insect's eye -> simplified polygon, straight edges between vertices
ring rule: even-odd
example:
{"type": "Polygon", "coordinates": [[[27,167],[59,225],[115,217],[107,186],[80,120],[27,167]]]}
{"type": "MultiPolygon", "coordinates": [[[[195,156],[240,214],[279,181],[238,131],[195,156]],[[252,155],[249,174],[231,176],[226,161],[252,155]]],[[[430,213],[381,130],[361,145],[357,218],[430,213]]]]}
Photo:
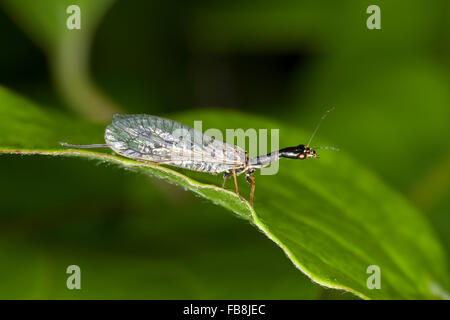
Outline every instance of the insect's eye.
{"type": "Polygon", "coordinates": [[[298,156],[299,159],[305,159],[306,157],[307,156],[303,153],[300,153],[298,156]]]}

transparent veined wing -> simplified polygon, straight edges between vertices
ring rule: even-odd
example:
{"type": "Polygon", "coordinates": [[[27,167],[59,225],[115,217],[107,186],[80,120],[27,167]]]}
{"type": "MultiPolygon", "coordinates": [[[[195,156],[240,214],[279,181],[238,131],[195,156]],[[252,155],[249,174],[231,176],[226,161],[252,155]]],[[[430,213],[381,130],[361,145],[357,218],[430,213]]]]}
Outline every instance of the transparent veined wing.
{"type": "Polygon", "coordinates": [[[138,160],[166,164],[191,170],[213,173],[224,172],[236,167],[242,167],[245,163],[245,151],[237,146],[231,145],[208,136],[188,126],[172,120],[150,115],[139,114],[137,115],[115,114],[111,123],[105,130],[105,140],[108,146],[117,153],[126,157],[138,160]]]}

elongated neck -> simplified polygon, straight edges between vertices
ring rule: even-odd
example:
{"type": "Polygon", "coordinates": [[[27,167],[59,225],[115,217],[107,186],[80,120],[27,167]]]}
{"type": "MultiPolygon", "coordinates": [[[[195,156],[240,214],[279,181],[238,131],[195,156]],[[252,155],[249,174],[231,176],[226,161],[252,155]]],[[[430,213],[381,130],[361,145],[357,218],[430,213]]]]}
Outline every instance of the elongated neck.
{"type": "Polygon", "coordinates": [[[302,145],[295,147],[289,147],[281,149],[265,155],[261,155],[253,158],[249,160],[249,165],[254,168],[261,168],[271,164],[272,163],[278,161],[281,157],[286,158],[293,159],[297,159],[299,152],[304,150],[304,146],[302,145]]]}
{"type": "Polygon", "coordinates": [[[278,151],[279,157],[287,158],[290,158],[292,155],[292,153],[295,149],[295,147],[288,147],[286,148],[281,149],[278,151]]]}
{"type": "Polygon", "coordinates": [[[271,164],[272,163],[278,161],[280,157],[280,153],[279,153],[281,150],[277,151],[275,151],[271,153],[265,155],[261,155],[250,159],[249,164],[251,167],[258,168],[264,167],[271,164]]]}

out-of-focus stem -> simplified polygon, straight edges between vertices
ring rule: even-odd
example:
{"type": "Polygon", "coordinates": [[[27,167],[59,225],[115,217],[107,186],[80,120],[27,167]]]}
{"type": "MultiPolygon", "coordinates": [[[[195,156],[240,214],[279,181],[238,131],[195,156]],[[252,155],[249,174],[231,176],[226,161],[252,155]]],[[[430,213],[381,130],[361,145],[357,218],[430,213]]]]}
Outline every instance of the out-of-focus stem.
{"type": "Polygon", "coordinates": [[[50,59],[52,71],[55,83],[62,96],[70,108],[84,117],[95,121],[104,122],[111,119],[111,115],[120,111],[119,107],[100,90],[93,82],[90,76],[89,69],[89,41],[76,31],[67,32],[67,36],[62,38],[59,45],[53,53],[50,59]]]}

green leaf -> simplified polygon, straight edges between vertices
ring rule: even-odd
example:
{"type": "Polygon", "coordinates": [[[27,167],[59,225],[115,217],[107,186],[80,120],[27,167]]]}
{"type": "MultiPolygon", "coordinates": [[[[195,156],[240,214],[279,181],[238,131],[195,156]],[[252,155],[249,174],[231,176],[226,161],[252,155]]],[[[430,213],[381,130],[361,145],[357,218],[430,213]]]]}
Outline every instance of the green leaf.
{"type": "MultiPolygon", "coordinates": [[[[194,192],[230,210],[249,221],[282,249],[297,268],[302,271],[314,281],[326,287],[346,290],[364,298],[391,299],[434,298],[432,288],[447,288],[448,278],[444,254],[429,225],[428,221],[397,193],[385,185],[373,174],[367,171],[344,152],[321,152],[321,160],[297,161],[281,161],[278,174],[270,176],[256,176],[255,210],[247,203],[242,203],[233,192],[219,188],[222,178],[139,162],[113,155],[110,151],[74,150],[59,147],[58,140],[73,143],[102,143],[104,127],[46,111],[4,89],[0,89],[0,152],[7,153],[81,157],[115,164],[119,167],[165,179],[194,192]],[[378,265],[381,270],[381,289],[368,289],[366,283],[369,276],[366,271],[369,265],[378,265]]],[[[287,127],[266,119],[233,112],[217,111],[200,111],[171,117],[189,124],[196,120],[203,120],[203,128],[280,128],[281,146],[293,145],[306,141],[308,134],[296,128],[287,127]]],[[[248,187],[240,176],[242,194],[248,187]]]]}
{"type": "Polygon", "coordinates": [[[180,191],[182,199],[164,199],[165,183],[149,183],[148,177],[122,172],[108,166],[92,166],[92,162],[58,158],[3,156],[0,163],[10,165],[7,170],[0,170],[2,174],[10,171],[13,178],[2,176],[2,181],[14,186],[3,202],[14,203],[9,197],[20,199],[13,209],[1,210],[2,233],[10,235],[0,242],[0,273],[9,276],[3,277],[0,298],[5,299],[224,299],[313,299],[319,295],[320,288],[295,270],[275,245],[267,241],[250,226],[231,216],[220,207],[199,202],[193,194],[180,191]],[[39,209],[39,200],[33,202],[34,207],[27,212],[19,209],[24,202],[22,196],[37,193],[51,194],[54,203],[39,209]],[[82,274],[82,290],[67,290],[65,284],[68,276],[65,272],[67,265],[79,264],[82,274]],[[11,172],[14,165],[28,181],[23,185],[24,178],[17,179],[17,171],[11,172]],[[95,182],[89,180],[93,173],[96,178],[95,182]],[[82,208],[78,209],[76,203],[82,203],[82,208]],[[80,193],[90,195],[80,198],[80,193]],[[45,183],[41,178],[45,172],[45,183]],[[15,191],[17,186],[23,193],[15,191]],[[121,212],[120,203],[125,206],[121,212]],[[234,237],[228,237],[234,231],[234,237]]]}

